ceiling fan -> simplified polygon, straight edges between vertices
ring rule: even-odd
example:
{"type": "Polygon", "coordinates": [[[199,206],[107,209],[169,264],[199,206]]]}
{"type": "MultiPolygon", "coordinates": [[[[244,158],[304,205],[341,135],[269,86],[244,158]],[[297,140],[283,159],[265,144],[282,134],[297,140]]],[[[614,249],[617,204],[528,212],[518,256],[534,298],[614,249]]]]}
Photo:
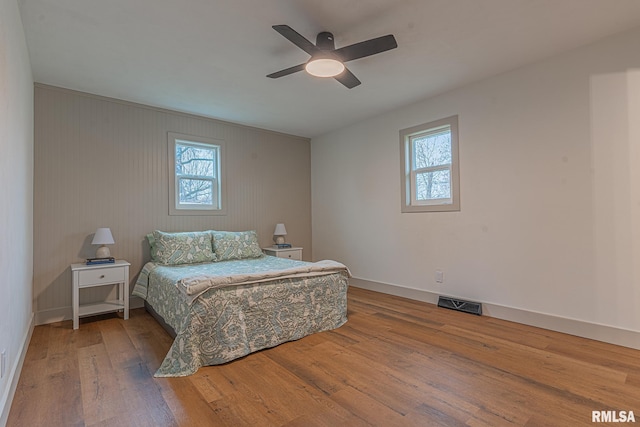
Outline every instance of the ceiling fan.
{"type": "Polygon", "coordinates": [[[360,80],[345,67],[344,63],[357,59],[377,54],[397,47],[397,43],[393,35],[388,35],[361,42],[337,49],[335,47],[333,34],[329,32],[320,32],[317,36],[315,45],[287,25],[276,25],[271,27],[312,57],[307,62],[267,75],[270,78],[278,78],[304,70],[310,74],[320,77],[332,77],[350,89],[361,84],[360,80]]]}

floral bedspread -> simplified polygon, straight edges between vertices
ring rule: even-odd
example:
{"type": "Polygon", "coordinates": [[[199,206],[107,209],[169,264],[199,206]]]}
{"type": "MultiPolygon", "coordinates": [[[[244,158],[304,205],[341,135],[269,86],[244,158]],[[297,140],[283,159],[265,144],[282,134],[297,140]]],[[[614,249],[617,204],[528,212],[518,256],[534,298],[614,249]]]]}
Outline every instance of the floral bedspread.
{"type": "Polygon", "coordinates": [[[208,289],[190,303],[186,295],[178,289],[177,283],[186,278],[213,275],[230,276],[255,272],[286,270],[311,264],[300,261],[266,256],[255,259],[217,262],[213,263],[167,266],[147,263],[140,274],[134,288],[134,295],[144,298],[177,333],[173,344],[155,376],[160,377],[186,376],[194,373],[202,366],[225,363],[253,352],[303,337],[310,334],[337,328],[347,321],[347,292],[349,272],[345,269],[336,272],[306,277],[287,277],[259,283],[240,284],[208,289]]]}

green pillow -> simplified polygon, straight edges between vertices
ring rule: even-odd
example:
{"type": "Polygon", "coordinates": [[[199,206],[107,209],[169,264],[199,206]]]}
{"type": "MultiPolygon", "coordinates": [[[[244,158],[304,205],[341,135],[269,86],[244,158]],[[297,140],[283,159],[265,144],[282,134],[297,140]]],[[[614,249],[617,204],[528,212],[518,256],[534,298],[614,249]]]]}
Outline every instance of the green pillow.
{"type": "Polygon", "coordinates": [[[156,257],[155,252],[156,252],[155,239],[152,232],[146,235],[146,237],[150,246],[150,253],[152,261],[156,261],[156,257]]]}
{"type": "Polygon", "coordinates": [[[158,263],[166,265],[176,265],[209,262],[216,261],[216,256],[213,251],[212,242],[212,235],[210,231],[189,232],[167,233],[156,230],[152,234],[152,239],[149,239],[152,250],[151,249],[152,260],[158,263]]]}
{"type": "Polygon", "coordinates": [[[212,231],[213,235],[213,244],[216,257],[218,261],[241,259],[257,258],[263,256],[262,251],[258,243],[257,234],[255,231],[232,232],[224,231],[212,231]]]}

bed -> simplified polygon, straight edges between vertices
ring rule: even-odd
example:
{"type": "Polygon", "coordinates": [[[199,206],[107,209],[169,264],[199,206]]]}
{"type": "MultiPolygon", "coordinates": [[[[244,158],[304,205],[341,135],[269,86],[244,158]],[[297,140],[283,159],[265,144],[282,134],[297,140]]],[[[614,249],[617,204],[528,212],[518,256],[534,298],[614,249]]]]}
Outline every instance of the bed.
{"type": "Polygon", "coordinates": [[[155,377],[187,376],[195,373],[200,367],[225,363],[259,350],[265,349],[315,333],[338,328],[347,321],[347,292],[349,272],[345,266],[335,261],[324,261],[312,263],[264,255],[260,249],[255,231],[237,232],[208,231],[181,233],[167,233],[155,231],[148,236],[152,260],[143,267],[135,283],[133,294],[144,299],[147,307],[175,338],[155,377]]]}

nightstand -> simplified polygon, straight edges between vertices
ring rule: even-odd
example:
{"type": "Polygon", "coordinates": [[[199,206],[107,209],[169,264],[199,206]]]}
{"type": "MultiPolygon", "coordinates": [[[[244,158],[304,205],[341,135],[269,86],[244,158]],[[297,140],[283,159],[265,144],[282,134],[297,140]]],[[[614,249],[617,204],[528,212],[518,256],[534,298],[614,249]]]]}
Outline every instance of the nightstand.
{"type": "Polygon", "coordinates": [[[267,255],[283,258],[287,258],[295,260],[302,260],[302,252],[303,248],[299,247],[283,248],[282,249],[273,247],[269,247],[267,248],[263,248],[263,252],[267,255]]]}
{"type": "Polygon", "coordinates": [[[79,317],[115,311],[123,310],[125,320],[129,318],[129,269],[130,263],[123,260],[117,260],[113,263],[92,265],[87,265],[83,263],[71,264],[72,282],[73,324],[73,329],[78,329],[79,325],[79,317]],[[79,304],[79,297],[80,289],[107,285],[118,285],[117,299],[89,304],[79,304]]]}

